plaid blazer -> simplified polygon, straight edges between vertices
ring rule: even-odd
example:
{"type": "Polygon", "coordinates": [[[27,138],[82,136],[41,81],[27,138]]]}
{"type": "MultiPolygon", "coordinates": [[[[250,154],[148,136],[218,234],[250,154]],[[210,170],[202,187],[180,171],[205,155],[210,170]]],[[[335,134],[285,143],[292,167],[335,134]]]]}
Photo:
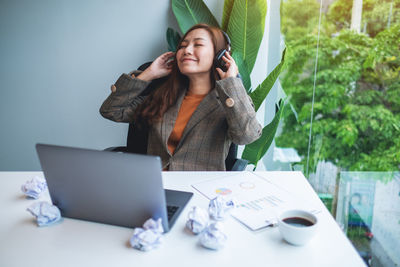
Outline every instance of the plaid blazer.
{"type": "MultiPolygon", "coordinates": [[[[173,154],[169,152],[167,144],[168,139],[173,129],[179,109],[186,92],[182,92],[178,97],[176,104],[168,109],[164,115],[163,120],[152,125],[149,131],[147,153],[161,157],[163,167],[173,171],[225,171],[225,160],[232,142],[239,145],[247,144],[256,140],[261,136],[262,128],[256,119],[256,114],[251,99],[247,94],[240,79],[232,77],[216,81],[216,85],[202,101],[193,114],[185,128],[182,137],[173,154]]],[[[129,74],[122,74],[114,84],[112,92],[103,103],[100,109],[101,116],[117,122],[127,122],[132,123],[135,110],[142,103],[146,96],[139,96],[150,83],[133,77],[129,74]]]]}

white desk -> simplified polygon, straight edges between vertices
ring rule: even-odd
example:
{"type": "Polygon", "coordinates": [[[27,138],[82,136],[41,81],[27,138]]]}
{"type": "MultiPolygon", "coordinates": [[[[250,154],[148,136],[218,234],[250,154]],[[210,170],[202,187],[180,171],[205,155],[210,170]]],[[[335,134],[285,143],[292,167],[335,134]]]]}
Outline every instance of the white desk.
{"type": "MultiPolygon", "coordinates": [[[[231,217],[225,222],[228,241],[225,247],[219,251],[205,249],[199,245],[197,236],[190,235],[184,228],[187,212],[191,206],[198,205],[207,208],[208,200],[192,188],[191,184],[216,176],[218,173],[176,172],[167,172],[163,174],[165,188],[196,192],[170,232],[164,236],[164,242],[159,249],[148,252],[142,252],[129,247],[128,241],[132,234],[131,229],[65,218],[62,223],[48,227],[37,227],[32,217],[25,209],[35,201],[26,199],[20,190],[20,185],[35,175],[43,176],[41,172],[0,172],[0,208],[1,212],[0,229],[0,266],[116,266],[199,266],[203,267],[218,266],[323,266],[366,266],[304,177],[300,172],[259,172],[262,176],[269,177],[289,191],[296,193],[320,206],[323,212],[318,215],[320,222],[318,234],[306,246],[300,247],[292,246],[283,241],[277,228],[268,228],[256,233],[250,231],[231,217]]],[[[48,192],[39,200],[50,200],[48,192]]]]}

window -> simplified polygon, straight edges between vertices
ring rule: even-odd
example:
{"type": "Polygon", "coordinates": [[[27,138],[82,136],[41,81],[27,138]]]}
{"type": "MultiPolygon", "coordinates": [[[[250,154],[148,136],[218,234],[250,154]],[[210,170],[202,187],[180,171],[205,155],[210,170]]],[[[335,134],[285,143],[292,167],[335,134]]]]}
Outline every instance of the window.
{"type": "Polygon", "coordinates": [[[368,265],[375,266],[392,266],[400,264],[400,255],[392,250],[400,246],[400,77],[400,0],[284,0],[281,4],[281,35],[288,49],[286,59],[286,68],[280,79],[282,89],[287,96],[287,106],[276,141],[274,160],[281,163],[279,168],[302,171],[368,265]]]}

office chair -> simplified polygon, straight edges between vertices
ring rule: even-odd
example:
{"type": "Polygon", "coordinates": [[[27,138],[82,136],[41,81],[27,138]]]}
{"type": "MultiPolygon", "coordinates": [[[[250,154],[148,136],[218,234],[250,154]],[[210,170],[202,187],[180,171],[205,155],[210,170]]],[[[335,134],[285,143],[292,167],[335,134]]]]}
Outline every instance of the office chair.
{"type": "MultiPolygon", "coordinates": [[[[118,147],[110,147],[105,149],[106,151],[119,152],[131,153],[142,154],[147,154],[148,135],[149,127],[146,123],[141,123],[139,125],[130,122],[129,126],[127,140],[127,145],[118,147]]],[[[227,157],[225,161],[226,171],[244,171],[248,164],[247,160],[237,158],[237,154],[238,146],[232,142],[227,157]]],[[[166,80],[166,78],[159,78],[150,83],[150,84],[141,95],[146,95],[148,94],[166,80]]],[[[141,65],[137,70],[145,70],[153,62],[148,62],[141,65]]]]}

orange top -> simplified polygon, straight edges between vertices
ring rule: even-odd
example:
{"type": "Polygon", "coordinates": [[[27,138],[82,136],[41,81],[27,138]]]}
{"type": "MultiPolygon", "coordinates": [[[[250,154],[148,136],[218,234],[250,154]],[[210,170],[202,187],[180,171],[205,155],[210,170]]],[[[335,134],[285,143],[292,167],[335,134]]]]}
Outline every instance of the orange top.
{"type": "Polygon", "coordinates": [[[183,132],[187,124],[197,107],[206,95],[199,95],[187,92],[183,100],[179,111],[177,117],[175,124],[167,143],[168,144],[168,148],[171,154],[173,154],[183,134],[183,132]]]}

